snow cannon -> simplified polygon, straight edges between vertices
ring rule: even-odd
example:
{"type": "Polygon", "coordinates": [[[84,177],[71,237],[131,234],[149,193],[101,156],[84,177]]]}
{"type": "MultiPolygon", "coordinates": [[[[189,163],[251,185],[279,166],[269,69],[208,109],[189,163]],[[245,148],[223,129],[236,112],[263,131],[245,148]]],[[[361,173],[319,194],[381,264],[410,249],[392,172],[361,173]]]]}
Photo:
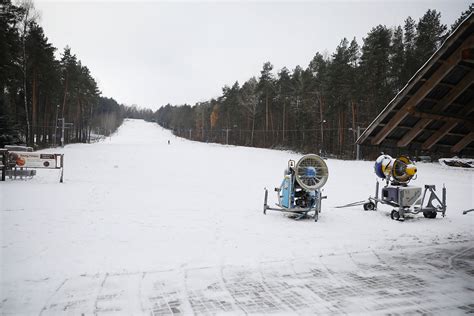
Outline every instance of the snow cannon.
{"type": "Polygon", "coordinates": [[[443,187],[441,200],[437,195],[435,185],[425,185],[423,192],[421,187],[408,185],[410,181],[415,179],[417,174],[417,168],[410,158],[406,156],[401,156],[395,159],[388,155],[382,154],[376,160],[374,166],[374,170],[377,177],[385,181],[385,185],[380,191],[380,184],[377,179],[376,184],[375,197],[370,197],[366,200],[355,202],[337,207],[339,208],[363,205],[364,210],[377,210],[378,204],[384,204],[394,207],[390,214],[392,219],[403,221],[406,213],[416,214],[422,212],[425,218],[436,218],[438,211],[445,217],[446,207],[446,188],[443,187]]]}
{"type": "Polygon", "coordinates": [[[388,155],[383,154],[377,158],[374,167],[375,172],[378,177],[394,184],[406,184],[417,174],[417,169],[413,162],[406,156],[401,156],[395,159],[388,155]]]}
{"type": "Polygon", "coordinates": [[[327,198],[322,195],[322,188],[328,180],[328,169],[324,160],[316,154],[309,154],[302,157],[296,164],[294,160],[289,160],[288,165],[284,172],[284,177],[280,187],[276,188],[278,202],[275,207],[271,207],[267,204],[268,196],[268,190],[265,188],[263,213],[266,214],[267,210],[277,211],[289,213],[295,215],[295,219],[300,219],[309,217],[310,212],[316,222],[321,211],[321,200],[327,198]]]}

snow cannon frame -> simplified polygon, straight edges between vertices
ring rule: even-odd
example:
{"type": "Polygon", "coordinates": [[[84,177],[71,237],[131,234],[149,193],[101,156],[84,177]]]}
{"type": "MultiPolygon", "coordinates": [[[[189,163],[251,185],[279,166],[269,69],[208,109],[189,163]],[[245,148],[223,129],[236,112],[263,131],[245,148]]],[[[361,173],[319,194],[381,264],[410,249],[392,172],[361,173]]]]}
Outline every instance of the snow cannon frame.
{"type": "Polygon", "coordinates": [[[328,169],[326,164],[322,158],[314,154],[309,154],[302,157],[296,164],[294,160],[289,160],[288,167],[285,171],[283,180],[279,188],[275,188],[278,199],[277,207],[271,207],[267,204],[268,196],[268,190],[265,188],[263,212],[265,215],[268,210],[291,213],[296,215],[295,219],[300,219],[308,217],[310,212],[315,212],[312,216],[316,222],[321,211],[321,200],[328,198],[322,195],[322,188],[328,180],[328,169]]]}
{"type": "Polygon", "coordinates": [[[336,207],[341,208],[363,205],[363,209],[376,211],[379,203],[394,207],[390,214],[392,219],[403,221],[406,213],[417,214],[422,212],[425,218],[436,218],[438,212],[445,218],[446,208],[446,189],[443,185],[441,200],[435,192],[436,188],[435,185],[424,185],[423,195],[421,187],[407,185],[407,183],[415,177],[417,170],[412,161],[406,156],[401,156],[395,160],[391,156],[383,154],[377,158],[374,167],[374,171],[379,179],[385,180],[385,185],[380,191],[380,183],[377,178],[376,184],[375,197],[371,196],[366,200],[351,203],[336,207]]]}

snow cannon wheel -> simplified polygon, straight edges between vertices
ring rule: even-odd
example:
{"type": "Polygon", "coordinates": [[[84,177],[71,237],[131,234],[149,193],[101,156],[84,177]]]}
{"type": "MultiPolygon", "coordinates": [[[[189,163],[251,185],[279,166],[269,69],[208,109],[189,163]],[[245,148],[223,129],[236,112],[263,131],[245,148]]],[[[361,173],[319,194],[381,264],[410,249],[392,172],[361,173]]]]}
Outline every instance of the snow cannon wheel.
{"type": "Polygon", "coordinates": [[[423,211],[423,214],[425,218],[429,218],[432,219],[436,218],[437,214],[437,212],[435,211],[423,211]]]}
{"type": "Polygon", "coordinates": [[[395,210],[392,210],[391,215],[391,219],[394,220],[400,220],[400,215],[399,211],[395,210]]]}
{"type": "Polygon", "coordinates": [[[367,210],[365,211],[369,210],[371,211],[375,209],[375,204],[372,202],[367,202],[369,203],[365,203],[363,206],[364,210],[367,210]]]}

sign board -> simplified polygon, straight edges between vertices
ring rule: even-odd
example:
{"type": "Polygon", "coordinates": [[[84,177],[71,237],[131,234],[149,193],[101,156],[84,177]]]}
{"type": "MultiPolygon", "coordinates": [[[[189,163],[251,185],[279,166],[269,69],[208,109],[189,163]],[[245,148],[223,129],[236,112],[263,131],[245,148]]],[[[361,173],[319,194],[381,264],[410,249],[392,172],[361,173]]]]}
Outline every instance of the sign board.
{"type": "Polygon", "coordinates": [[[62,168],[62,162],[60,154],[51,154],[31,152],[9,152],[11,161],[16,163],[15,167],[20,168],[37,168],[58,169],[62,168]]]}

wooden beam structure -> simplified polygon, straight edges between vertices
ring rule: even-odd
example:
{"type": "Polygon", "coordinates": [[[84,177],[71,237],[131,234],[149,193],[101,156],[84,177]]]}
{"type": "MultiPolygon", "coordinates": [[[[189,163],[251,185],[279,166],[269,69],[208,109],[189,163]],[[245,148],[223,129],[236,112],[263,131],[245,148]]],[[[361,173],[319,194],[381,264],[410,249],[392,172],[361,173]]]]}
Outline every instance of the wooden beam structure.
{"type": "Polygon", "coordinates": [[[439,130],[432,135],[422,144],[422,148],[423,150],[427,150],[431,149],[434,145],[450,132],[458,123],[456,122],[446,122],[439,130]]]}
{"type": "Polygon", "coordinates": [[[474,132],[471,132],[468,134],[450,149],[452,153],[457,153],[474,141],[474,132]]]}
{"type": "Polygon", "coordinates": [[[461,59],[461,54],[463,50],[474,45],[474,36],[472,33],[467,40],[453,52],[439,68],[435,71],[403,106],[377,134],[371,141],[371,145],[379,145],[393,130],[409,113],[410,110],[414,109],[419,102],[433,89],[435,85],[442,81],[445,75],[451,71],[461,59]]]}
{"type": "MultiPolygon", "coordinates": [[[[448,92],[433,108],[433,112],[441,112],[445,110],[453,102],[474,82],[474,72],[472,71],[460,81],[461,82],[448,92]]],[[[421,118],[417,123],[404,137],[397,142],[397,147],[404,147],[408,145],[418,134],[432,122],[432,119],[428,118],[421,118]]]]}
{"type": "MultiPolygon", "coordinates": [[[[427,101],[434,103],[437,103],[441,100],[432,98],[426,97],[422,100],[427,101]]],[[[456,102],[452,101],[454,102],[451,102],[450,106],[464,106],[463,104],[456,102]]]]}
{"type": "MultiPolygon", "coordinates": [[[[436,132],[430,137],[422,144],[422,148],[423,150],[427,150],[431,149],[434,145],[450,132],[458,123],[459,122],[455,122],[451,121],[452,122],[447,122],[436,132]]],[[[470,113],[474,111],[474,100],[470,100],[472,101],[467,105],[466,110],[463,111],[459,114],[466,116],[470,114],[470,113]]]]}
{"type": "MultiPolygon", "coordinates": [[[[464,137],[465,135],[465,133],[461,133],[449,132],[445,135],[451,136],[464,137]]],[[[397,129],[408,130],[410,130],[414,127],[403,125],[399,125],[398,124],[397,129]]],[[[439,131],[439,128],[435,129],[430,129],[426,128],[423,130],[431,133],[435,133],[439,131]]],[[[382,127],[385,125],[383,124],[378,125],[382,127]]]]}
{"type": "Polygon", "coordinates": [[[467,48],[462,51],[462,60],[466,62],[473,63],[474,63],[474,48],[470,47],[472,48],[467,48]]]}
{"type": "Polygon", "coordinates": [[[469,119],[462,117],[459,115],[450,115],[434,113],[429,112],[413,111],[414,112],[409,112],[411,116],[418,117],[424,119],[438,120],[447,122],[451,122],[462,123],[466,125],[472,130],[474,130],[474,124],[469,119]]]}

